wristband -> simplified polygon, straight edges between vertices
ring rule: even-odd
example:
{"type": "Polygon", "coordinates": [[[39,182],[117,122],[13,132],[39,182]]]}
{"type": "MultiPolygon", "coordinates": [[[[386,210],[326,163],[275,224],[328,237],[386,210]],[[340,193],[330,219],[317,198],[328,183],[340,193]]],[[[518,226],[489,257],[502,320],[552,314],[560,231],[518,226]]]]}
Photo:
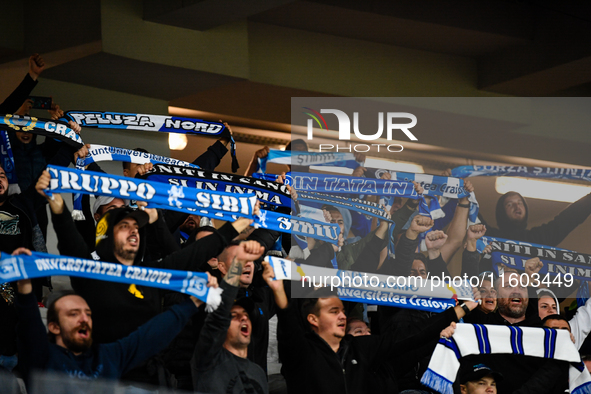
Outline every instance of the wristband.
{"type": "Polygon", "coordinates": [[[468,203],[464,204],[458,203],[457,206],[459,207],[466,208],[470,208],[470,204],[468,203]]]}
{"type": "Polygon", "coordinates": [[[463,303],[460,305],[463,310],[464,310],[465,314],[466,315],[470,314],[472,312],[466,304],[467,303],[463,303]]]}

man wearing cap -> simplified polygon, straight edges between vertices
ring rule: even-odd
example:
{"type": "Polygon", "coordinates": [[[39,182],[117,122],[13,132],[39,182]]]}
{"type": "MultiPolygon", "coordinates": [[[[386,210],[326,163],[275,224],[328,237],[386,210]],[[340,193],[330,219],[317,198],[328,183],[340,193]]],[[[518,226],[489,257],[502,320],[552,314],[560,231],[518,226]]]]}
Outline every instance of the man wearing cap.
{"type": "Polygon", "coordinates": [[[266,374],[261,367],[247,359],[248,351],[248,346],[251,340],[252,324],[250,317],[253,312],[253,303],[247,298],[241,298],[234,302],[244,275],[245,265],[259,258],[265,249],[257,241],[243,241],[237,246],[220,287],[224,290],[222,294],[222,304],[213,313],[209,314],[200,333],[191,364],[194,385],[194,389],[198,392],[205,392],[214,394],[235,393],[248,393],[259,394],[268,392],[266,374]]]}
{"type": "MultiPolygon", "coordinates": [[[[95,251],[91,254],[79,233],[75,229],[71,215],[59,194],[53,194],[53,199],[48,199],[52,214],[52,221],[58,240],[58,249],[62,255],[85,258],[92,258],[127,265],[139,265],[146,267],[196,271],[204,271],[210,258],[218,255],[229,242],[251,223],[249,219],[241,218],[232,223],[228,223],[207,238],[196,242],[182,250],[155,261],[147,261],[143,258],[146,245],[144,229],[150,218],[148,212],[153,213],[151,209],[135,210],[128,207],[111,209],[105,213],[97,225],[95,251]]],[[[93,311],[96,342],[101,343],[113,342],[128,335],[144,323],[161,312],[161,298],[163,291],[155,288],[80,278],[71,278],[73,287],[88,303],[93,311]]],[[[141,383],[159,384],[158,377],[148,372],[148,367],[144,365],[128,373],[123,379],[141,383]]],[[[45,196],[44,190],[49,186],[50,175],[46,170],[38,181],[36,188],[41,195],[45,196]]]]}
{"type": "MultiPolygon", "coordinates": [[[[90,308],[83,298],[72,292],[54,293],[48,302],[47,322],[49,334],[46,333],[32,288],[30,280],[20,280],[18,284],[18,292],[15,300],[19,318],[19,368],[28,384],[31,372],[37,370],[65,372],[72,378],[89,379],[105,378],[116,379],[123,375],[140,363],[162,350],[176,335],[203,303],[194,297],[182,304],[177,305],[160,315],[155,317],[124,338],[114,343],[93,345],[93,319],[90,308]]],[[[30,254],[29,249],[19,248],[13,254],[30,254]]],[[[208,286],[217,287],[217,280],[211,276],[208,286]]]]}
{"type": "Polygon", "coordinates": [[[460,371],[460,376],[459,380],[460,384],[461,394],[481,394],[485,393],[490,394],[497,394],[497,382],[502,380],[502,375],[499,373],[494,371],[484,364],[477,364],[466,367],[460,371]]]}

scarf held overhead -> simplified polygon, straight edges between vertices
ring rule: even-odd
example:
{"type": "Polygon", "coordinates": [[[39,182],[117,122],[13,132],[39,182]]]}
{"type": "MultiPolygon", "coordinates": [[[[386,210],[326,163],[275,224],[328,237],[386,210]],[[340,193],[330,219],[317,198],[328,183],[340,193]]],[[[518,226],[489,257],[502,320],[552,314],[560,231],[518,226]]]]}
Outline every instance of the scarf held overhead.
{"type": "Polygon", "coordinates": [[[461,178],[479,176],[506,176],[536,178],[564,179],[591,181],[591,169],[585,168],[563,168],[541,167],[511,166],[461,166],[452,169],[452,176],[461,178]]]}
{"type": "Polygon", "coordinates": [[[163,269],[123,265],[121,264],[34,252],[31,252],[31,256],[25,255],[12,256],[3,254],[0,260],[0,282],[6,282],[58,275],[70,276],[121,283],[141,285],[175,291],[191,295],[207,303],[210,311],[215,310],[221,302],[221,288],[207,288],[208,277],[206,273],[163,269]]]}
{"type": "Polygon", "coordinates": [[[265,158],[258,158],[258,172],[266,173],[266,163],[271,163],[300,166],[333,166],[350,168],[354,169],[364,164],[356,161],[354,154],[341,152],[323,152],[285,151],[275,149],[271,149],[265,158]]]}
{"type": "Polygon", "coordinates": [[[156,155],[145,152],[141,152],[129,149],[120,148],[95,144],[91,144],[88,150],[88,155],[84,158],[78,158],[76,165],[79,169],[95,162],[110,161],[116,161],[133,163],[137,164],[156,163],[161,163],[185,167],[200,168],[199,166],[181,160],[169,158],[164,156],[156,155]]]}
{"type": "Polygon", "coordinates": [[[206,191],[139,179],[130,178],[89,171],[83,171],[51,165],[47,167],[51,177],[49,188],[46,192],[49,196],[51,192],[64,193],[77,193],[110,196],[123,199],[144,201],[149,203],[148,208],[168,209],[228,221],[235,221],[239,216],[254,220],[253,227],[285,232],[289,232],[291,228],[290,216],[274,212],[262,210],[260,215],[254,215],[254,209],[256,202],[256,197],[253,193],[238,195],[231,193],[206,191]]]}
{"type": "Polygon", "coordinates": [[[508,354],[521,355],[566,361],[570,363],[569,374],[570,394],[591,394],[591,376],[582,361],[577,350],[572,342],[568,331],[543,328],[523,327],[496,325],[485,325],[457,324],[454,335],[450,338],[441,338],[431,358],[428,369],[423,375],[421,383],[440,393],[447,394],[454,394],[453,383],[456,379],[460,365],[460,359],[465,356],[483,354],[508,354]]]}
{"type": "MultiPolygon", "coordinates": [[[[152,154],[128,149],[99,145],[91,144],[88,150],[88,155],[84,158],[78,158],[76,166],[79,170],[84,170],[84,167],[94,162],[109,161],[118,161],[138,164],[155,163],[162,163],[173,164],[186,167],[199,168],[197,165],[179,160],[152,154]]],[[[82,194],[78,193],[74,196],[73,210],[72,215],[75,220],[84,220],[84,215],[82,209],[82,194]]]]}
{"type": "Polygon", "coordinates": [[[66,124],[45,119],[40,119],[35,117],[12,115],[6,115],[0,123],[0,129],[9,131],[22,132],[26,132],[41,135],[59,140],[66,143],[71,146],[77,148],[81,148],[84,144],[79,135],[66,124]]]}
{"type": "Polygon", "coordinates": [[[197,119],[170,116],[109,112],[85,111],[68,111],[64,115],[68,120],[72,120],[83,127],[89,127],[111,129],[123,129],[188,134],[224,138],[230,141],[231,145],[232,165],[232,171],[236,172],[239,167],[236,157],[236,144],[229,130],[223,123],[206,121],[197,119]]]}
{"type": "Polygon", "coordinates": [[[286,186],[276,182],[200,169],[188,168],[173,165],[161,164],[155,164],[152,169],[140,178],[150,180],[191,188],[240,194],[249,193],[255,193],[259,201],[276,206],[291,207],[291,196],[286,186]]]}

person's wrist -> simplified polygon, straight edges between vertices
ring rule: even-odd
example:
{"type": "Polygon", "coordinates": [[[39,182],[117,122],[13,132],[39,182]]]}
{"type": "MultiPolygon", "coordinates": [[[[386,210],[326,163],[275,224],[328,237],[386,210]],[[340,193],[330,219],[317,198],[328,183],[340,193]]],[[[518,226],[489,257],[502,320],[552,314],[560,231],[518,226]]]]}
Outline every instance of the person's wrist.
{"type": "Polygon", "coordinates": [[[466,208],[470,208],[470,206],[469,202],[464,203],[460,202],[457,205],[457,207],[466,208]]]}
{"type": "Polygon", "coordinates": [[[436,249],[428,249],[428,255],[430,260],[433,260],[439,257],[440,255],[440,249],[438,248],[436,249]]]}
{"type": "Polygon", "coordinates": [[[406,232],[406,237],[410,240],[416,240],[419,234],[420,233],[409,228],[406,232]]]}
{"type": "Polygon", "coordinates": [[[465,316],[470,314],[472,311],[465,302],[461,304],[460,305],[465,314],[465,316]]]}

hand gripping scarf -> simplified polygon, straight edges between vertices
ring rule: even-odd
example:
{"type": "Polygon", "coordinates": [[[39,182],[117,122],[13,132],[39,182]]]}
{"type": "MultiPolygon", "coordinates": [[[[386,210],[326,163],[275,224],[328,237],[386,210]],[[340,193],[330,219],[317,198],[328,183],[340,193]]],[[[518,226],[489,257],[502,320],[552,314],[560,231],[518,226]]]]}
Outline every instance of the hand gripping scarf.
{"type": "Polygon", "coordinates": [[[140,179],[130,178],[89,171],[83,171],[51,165],[47,167],[52,179],[46,192],[49,196],[51,192],[64,193],[76,193],[111,196],[116,198],[145,201],[149,203],[148,208],[169,209],[226,221],[235,221],[239,216],[254,220],[254,227],[289,233],[292,227],[289,215],[265,210],[261,210],[260,215],[254,215],[254,208],[257,200],[254,193],[247,193],[241,194],[202,190],[140,179]]]}
{"type": "Polygon", "coordinates": [[[428,369],[423,375],[421,383],[440,393],[447,394],[453,394],[453,385],[460,367],[460,359],[468,355],[487,354],[512,354],[560,360],[570,362],[569,375],[570,394],[591,394],[591,377],[572,342],[568,331],[543,328],[521,327],[498,325],[484,325],[458,324],[454,334],[451,338],[441,338],[431,358],[428,369]]]}
{"type": "Polygon", "coordinates": [[[239,165],[236,156],[236,144],[230,132],[223,123],[206,121],[197,119],[169,116],[142,114],[137,114],[110,112],[84,111],[68,111],[64,115],[68,120],[72,120],[83,127],[138,130],[199,135],[212,137],[225,138],[229,140],[231,144],[232,166],[232,172],[237,172],[239,165]]]}
{"type": "Polygon", "coordinates": [[[45,119],[41,119],[34,117],[14,115],[9,114],[2,117],[2,121],[0,121],[0,161],[6,173],[9,184],[9,194],[15,194],[20,192],[17,179],[12,149],[7,131],[29,132],[35,134],[42,135],[60,140],[76,148],[81,148],[83,143],[79,135],[65,124],[45,119]]]}
{"type": "Polygon", "coordinates": [[[300,281],[303,287],[321,285],[337,289],[337,294],[341,300],[371,304],[392,306],[436,312],[440,312],[456,305],[456,300],[473,300],[472,289],[468,283],[463,282],[459,285],[437,284],[432,280],[424,280],[419,277],[400,277],[326,268],[297,263],[290,260],[268,256],[264,259],[273,267],[275,275],[274,280],[283,280],[300,281]]]}
{"type": "Polygon", "coordinates": [[[31,256],[25,255],[11,256],[3,253],[0,259],[0,282],[10,282],[19,280],[58,275],[70,276],[129,284],[137,284],[185,293],[194,296],[207,304],[206,310],[215,311],[221,302],[221,288],[207,288],[208,277],[206,273],[133,266],[128,266],[120,264],[35,252],[31,252],[31,256]]]}

